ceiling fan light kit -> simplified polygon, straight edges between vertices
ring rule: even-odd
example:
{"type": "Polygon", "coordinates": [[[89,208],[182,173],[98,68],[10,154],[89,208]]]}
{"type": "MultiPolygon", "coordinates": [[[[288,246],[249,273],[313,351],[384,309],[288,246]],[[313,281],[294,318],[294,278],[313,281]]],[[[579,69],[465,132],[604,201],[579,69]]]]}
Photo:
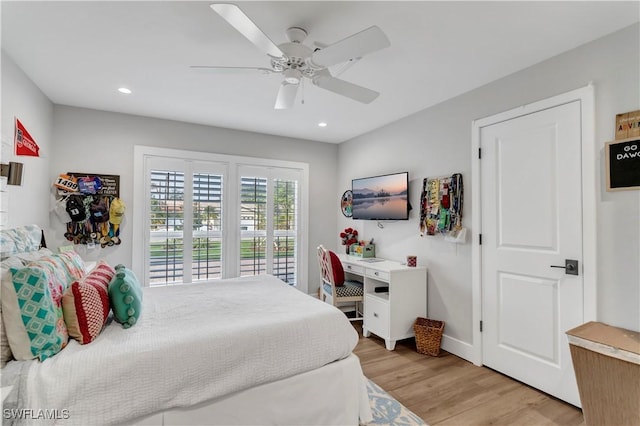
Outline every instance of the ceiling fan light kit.
{"type": "Polygon", "coordinates": [[[283,75],[284,79],[279,89],[274,109],[287,109],[293,107],[298,88],[303,78],[307,78],[318,87],[363,103],[369,103],[378,97],[379,93],[370,89],[336,78],[327,68],[331,66],[355,61],[365,55],[390,46],[390,42],[382,30],[375,25],[325,47],[313,49],[303,44],[308,32],[301,27],[290,27],[285,31],[289,42],[276,45],[237,5],[226,3],[214,3],[209,6],[247,39],[270,57],[271,69],[258,67],[196,66],[191,68],[206,69],[219,72],[240,71],[258,71],[262,73],[278,73],[283,75]]]}
{"type": "Polygon", "coordinates": [[[285,78],[284,79],[287,83],[292,84],[298,84],[302,78],[302,74],[300,70],[294,68],[290,68],[285,70],[284,74],[285,78]]]}

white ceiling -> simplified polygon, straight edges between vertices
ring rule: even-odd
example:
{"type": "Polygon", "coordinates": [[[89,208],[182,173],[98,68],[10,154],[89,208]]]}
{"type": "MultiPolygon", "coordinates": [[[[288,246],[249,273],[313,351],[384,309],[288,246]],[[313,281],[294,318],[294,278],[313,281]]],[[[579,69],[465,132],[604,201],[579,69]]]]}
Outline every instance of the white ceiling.
{"type": "Polygon", "coordinates": [[[54,103],[329,142],[342,142],[524,68],[639,21],[639,2],[522,2],[340,1],[236,2],[276,44],[286,41],[285,29],[292,26],[304,27],[309,33],[305,45],[318,41],[328,45],[375,24],[381,28],[391,41],[391,47],[368,55],[341,74],[339,78],[382,92],[372,104],[364,105],[306,83],[304,87],[304,105],[299,96],[293,110],[272,109],[282,77],[278,75],[244,74],[217,74],[189,69],[190,65],[269,67],[268,58],[208,7],[212,1],[99,1],[39,2],[2,0],[2,48],[54,103]],[[121,95],[115,90],[123,85],[134,90],[132,95],[121,95]],[[319,120],[328,122],[327,128],[316,127],[319,120]]]}

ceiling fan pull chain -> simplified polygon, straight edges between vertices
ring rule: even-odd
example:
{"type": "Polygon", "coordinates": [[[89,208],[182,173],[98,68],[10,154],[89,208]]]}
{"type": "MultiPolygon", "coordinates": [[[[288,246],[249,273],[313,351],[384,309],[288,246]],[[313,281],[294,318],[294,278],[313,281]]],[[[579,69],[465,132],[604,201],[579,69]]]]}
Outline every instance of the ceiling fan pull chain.
{"type": "Polygon", "coordinates": [[[300,81],[301,87],[301,104],[304,105],[304,79],[300,81]]]}

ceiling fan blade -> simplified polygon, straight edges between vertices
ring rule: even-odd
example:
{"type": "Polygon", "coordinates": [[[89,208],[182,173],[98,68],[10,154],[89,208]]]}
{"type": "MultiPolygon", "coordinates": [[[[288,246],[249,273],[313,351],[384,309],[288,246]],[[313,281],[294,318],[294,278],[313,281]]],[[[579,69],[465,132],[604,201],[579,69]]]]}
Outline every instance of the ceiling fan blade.
{"type": "Polygon", "coordinates": [[[280,73],[268,68],[258,67],[237,67],[215,66],[190,66],[191,70],[192,69],[207,71],[218,73],[253,73],[258,72],[262,74],[280,73]]]}
{"type": "Polygon", "coordinates": [[[372,26],[360,32],[348,37],[314,53],[311,58],[313,64],[320,67],[326,67],[360,57],[384,48],[390,46],[390,42],[382,30],[376,26],[372,26]]]}
{"type": "Polygon", "coordinates": [[[293,107],[299,84],[291,84],[284,81],[281,85],[277,97],[275,105],[275,109],[288,109],[293,107]]]}
{"type": "Polygon", "coordinates": [[[279,49],[269,37],[265,35],[255,23],[237,6],[233,4],[223,3],[214,3],[209,6],[246,38],[269,56],[276,58],[280,58],[285,57],[284,53],[279,49]]]}
{"type": "Polygon", "coordinates": [[[340,64],[338,64],[330,69],[331,73],[334,77],[338,77],[339,76],[350,68],[362,59],[362,57],[359,57],[340,64]]]}
{"type": "Polygon", "coordinates": [[[321,88],[366,104],[370,103],[378,97],[379,93],[370,89],[336,78],[327,73],[323,73],[313,78],[312,83],[321,88]]]}

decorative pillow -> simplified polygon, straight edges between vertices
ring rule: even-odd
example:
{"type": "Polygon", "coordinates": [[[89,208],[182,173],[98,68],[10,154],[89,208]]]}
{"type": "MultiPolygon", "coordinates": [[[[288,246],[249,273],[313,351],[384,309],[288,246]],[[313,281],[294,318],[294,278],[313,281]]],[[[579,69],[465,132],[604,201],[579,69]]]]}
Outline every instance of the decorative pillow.
{"type": "Polygon", "coordinates": [[[74,282],[64,293],[62,300],[64,319],[70,336],[77,340],[81,344],[87,344],[96,339],[106,324],[110,308],[108,290],[108,286],[115,274],[115,269],[103,261],[99,261],[97,266],[86,276],[82,280],[74,282]]]}
{"type": "Polygon", "coordinates": [[[34,265],[45,266],[51,269],[56,270],[55,273],[61,280],[63,284],[63,290],[67,288],[71,283],[82,278],[85,274],[84,262],[76,252],[72,251],[63,253],[55,254],[48,256],[44,256],[29,265],[34,265]]]}
{"type": "Polygon", "coordinates": [[[344,270],[341,262],[336,254],[332,251],[328,251],[330,256],[331,264],[335,286],[344,286],[345,277],[344,270]]]}
{"type": "MultiPolygon", "coordinates": [[[[7,362],[13,360],[13,355],[11,351],[7,336],[4,319],[0,314],[0,369],[3,368],[7,362]]],[[[24,266],[21,259],[14,257],[10,257],[4,260],[3,260],[0,266],[0,282],[12,282],[11,268],[15,268],[19,269],[24,266]]],[[[0,305],[0,313],[1,313],[1,303],[0,305]]]]}
{"type": "Polygon", "coordinates": [[[46,270],[49,287],[50,295],[54,305],[59,312],[60,317],[62,318],[62,305],[61,301],[64,291],[68,288],[71,283],[77,279],[75,276],[71,275],[68,269],[66,268],[65,263],[59,255],[54,255],[50,256],[45,256],[38,260],[27,264],[27,267],[32,268],[40,268],[46,270]]]}
{"type": "Polygon", "coordinates": [[[2,311],[8,339],[13,355],[17,360],[26,360],[36,358],[42,361],[56,354],[67,344],[68,336],[61,310],[57,309],[52,298],[50,288],[50,282],[55,281],[48,269],[34,266],[18,269],[11,268],[12,280],[2,282],[2,311]]]}
{"type": "Polygon", "coordinates": [[[122,324],[125,329],[135,325],[141,314],[142,298],[142,289],[137,279],[131,270],[127,268],[123,265],[119,264],[115,268],[116,273],[108,288],[109,297],[116,321],[122,324]]]}
{"type": "Polygon", "coordinates": [[[76,279],[80,279],[84,277],[87,271],[83,260],[78,253],[72,250],[65,252],[57,254],[64,263],[66,268],[70,275],[76,279]]]}
{"type": "Polygon", "coordinates": [[[0,231],[0,256],[4,259],[17,253],[36,251],[40,248],[42,237],[42,230],[36,225],[27,225],[16,228],[0,231]]]}
{"type": "Polygon", "coordinates": [[[7,363],[13,359],[13,355],[10,348],[9,342],[7,336],[6,329],[4,324],[4,320],[0,320],[0,368],[4,368],[7,363]]]}
{"type": "Polygon", "coordinates": [[[39,259],[44,256],[48,256],[53,255],[53,252],[47,248],[40,248],[40,250],[23,253],[19,253],[12,256],[21,260],[25,264],[39,259]]]}

